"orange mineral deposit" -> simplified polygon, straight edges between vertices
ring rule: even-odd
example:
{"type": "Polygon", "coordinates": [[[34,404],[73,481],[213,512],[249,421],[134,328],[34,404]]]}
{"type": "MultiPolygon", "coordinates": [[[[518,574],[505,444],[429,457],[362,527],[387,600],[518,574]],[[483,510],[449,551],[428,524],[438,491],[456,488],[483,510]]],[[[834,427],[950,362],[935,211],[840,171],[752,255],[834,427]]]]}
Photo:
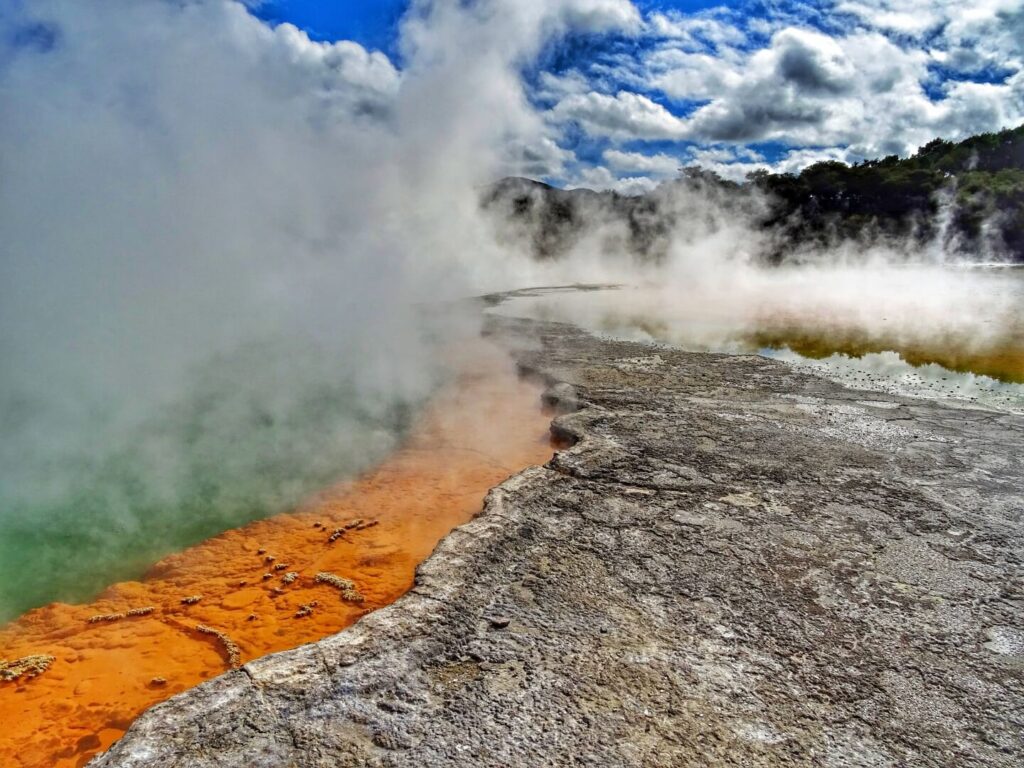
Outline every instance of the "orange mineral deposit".
{"type": "Polygon", "coordinates": [[[0,630],[0,663],[39,656],[28,672],[0,683],[0,766],[7,768],[69,768],[82,765],[121,736],[144,709],[248,660],[317,640],[349,626],[366,613],[394,601],[412,586],[416,567],[443,536],[478,513],[486,491],[519,470],[551,458],[548,419],[540,410],[538,387],[518,379],[507,357],[487,346],[457,380],[432,401],[401,448],[373,472],[321,494],[299,510],[230,531],[156,564],[142,581],[115,584],[88,605],[53,604],[30,612],[0,630]]]}

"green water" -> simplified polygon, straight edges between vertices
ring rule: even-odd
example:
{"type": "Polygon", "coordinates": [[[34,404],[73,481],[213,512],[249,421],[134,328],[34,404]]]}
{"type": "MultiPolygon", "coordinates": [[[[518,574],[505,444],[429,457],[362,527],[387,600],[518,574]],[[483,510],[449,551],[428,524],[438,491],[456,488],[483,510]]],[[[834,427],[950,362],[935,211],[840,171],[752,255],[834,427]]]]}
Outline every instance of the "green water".
{"type": "Polygon", "coordinates": [[[115,581],[139,577],[155,560],[236,526],[286,510],[325,485],[358,472],[382,458],[405,431],[421,398],[407,393],[369,392],[346,373],[343,361],[333,362],[316,352],[251,347],[217,359],[191,373],[181,395],[127,430],[108,431],[99,415],[61,436],[59,444],[40,439],[46,403],[34,402],[30,392],[0,400],[7,462],[0,473],[0,622],[53,600],[81,602],[115,581]]]}

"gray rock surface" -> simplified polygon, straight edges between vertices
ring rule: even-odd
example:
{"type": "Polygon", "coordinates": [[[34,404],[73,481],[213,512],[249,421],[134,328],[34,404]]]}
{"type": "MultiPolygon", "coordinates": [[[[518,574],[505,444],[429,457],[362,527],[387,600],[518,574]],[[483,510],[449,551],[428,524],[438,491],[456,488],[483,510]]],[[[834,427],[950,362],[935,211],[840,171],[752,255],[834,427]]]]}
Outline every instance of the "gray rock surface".
{"type": "Polygon", "coordinates": [[[1024,599],[1022,595],[1024,418],[851,390],[761,358],[696,354],[596,338],[566,326],[494,320],[524,368],[552,385],[547,398],[562,410],[552,429],[569,444],[547,466],[528,469],[491,491],[480,517],[451,534],[421,567],[412,593],[334,637],[252,663],[149,710],[95,766],[508,766],[589,765],[612,766],[1024,766],[1024,599]]]}

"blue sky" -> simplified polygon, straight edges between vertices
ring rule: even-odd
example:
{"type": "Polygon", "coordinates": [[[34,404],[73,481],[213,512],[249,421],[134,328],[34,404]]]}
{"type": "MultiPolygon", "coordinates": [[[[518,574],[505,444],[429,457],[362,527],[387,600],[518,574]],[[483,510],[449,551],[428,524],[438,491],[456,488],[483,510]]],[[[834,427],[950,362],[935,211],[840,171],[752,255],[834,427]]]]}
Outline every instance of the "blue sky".
{"type": "MultiPolygon", "coordinates": [[[[550,128],[552,166],[524,163],[522,173],[558,183],[642,191],[685,164],[698,163],[736,179],[757,168],[794,172],[819,159],[852,161],[889,154],[907,154],[937,135],[952,139],[1017,124],[1024,114],[1024,77],[1021,73],[1024,32],[1024,0],[977,0],[967,3],[944,0],[747,0],[740,2],[645,0],[582,0],[602,13],[628,6],[636,16],[635,23],[571,31],[548,45],[522,72],[526,95],[550,128]]],[[[398,51],[399,22],[408,4],[402,0],[349,0],[345,2],[270,0],[257,5],[253,12],[270,23],[291,22],[319,41],[352,40],[387,55],[400,71],[403,64],[398,51]]]]}
{"type": "MultiPolygon", "coordinates": [[[[272,22],[287,21],[306,31],[312,39],[333,41],[345,39],[357,41],[369,48],[394,53],[398,21],[408,5],[408,0],[268,0],[255,7],[255,15],[272,22]]],[[[713,0],[692,0],[685,2],[666,0],[647,0],[636,4],[646,11],[677,9],[688,13],[711,7],[742,5],[734,2],[724,3],[713,0]]]]}
{"type": "Polygon", "coordinates": [[[271,0],[254,8],[257,16],[272,22],[287,21],[306,31],[312,39],[324,41],[353,40],[369,48],[394,54],[398,21],[407,6],[407,0],[271,0]]]}
{"type": "MultiPolygon", "coordinates": [[[[509,128],[504,171],[564,185],[641,192],[678,173],[680,166],[698,164],[736,180],[757,169],[794,173],[821,159],[851,162],[893,154],[907,155],[937,136],[952,140],[1022,124],[1024,115],[1024,0],[744,0],[737,2],[646,0],[418,0],[425,12],[417,15],[417,28],[439,51],[462,55],[485,39],[512,52],[501,67],[513,70],[530,114],[516,114],[509,128]]],[[[125,24],[151,13],[176,13],[237,29],[239,14],[261,31],[253,50],[276,39],[276,48],[260,55],[279,57],[290,78],[323,108],[344,105],[331,119],[341,119],[348,109],[384,117],[402,98],[405,69],[402,20],[411,0],[198,0],[178,4],[159,0],[135,0],[124,7],[125,24]]],[[[99,39],[104,0],[0,0],[0,28],[9,17],[7,41],[0,39],[0,65],[19,48],[45,51],[66,43],[67,16],[93,26],[84,36],[99,39]]],[[[520,109],[509,90],[506,101],[490,108],[493,112],[520,109]]],[[[475,93],[466,93],[466,110],[473,111],[475,93]]],[[[457,77],[472,80],[471,70],[457,77]]]]}

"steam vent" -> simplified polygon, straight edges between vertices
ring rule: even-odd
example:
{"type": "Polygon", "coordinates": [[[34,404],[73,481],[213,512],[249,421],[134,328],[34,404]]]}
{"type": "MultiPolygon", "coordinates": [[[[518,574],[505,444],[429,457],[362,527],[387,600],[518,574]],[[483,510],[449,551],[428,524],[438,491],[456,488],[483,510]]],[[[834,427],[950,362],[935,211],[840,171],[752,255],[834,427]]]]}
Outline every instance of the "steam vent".
{"type": "Polygon", "coordinates": [[[1024,0],[771,0],[0,0],[0,768],[1021,768],[1024,764],[1024,0]]]}

